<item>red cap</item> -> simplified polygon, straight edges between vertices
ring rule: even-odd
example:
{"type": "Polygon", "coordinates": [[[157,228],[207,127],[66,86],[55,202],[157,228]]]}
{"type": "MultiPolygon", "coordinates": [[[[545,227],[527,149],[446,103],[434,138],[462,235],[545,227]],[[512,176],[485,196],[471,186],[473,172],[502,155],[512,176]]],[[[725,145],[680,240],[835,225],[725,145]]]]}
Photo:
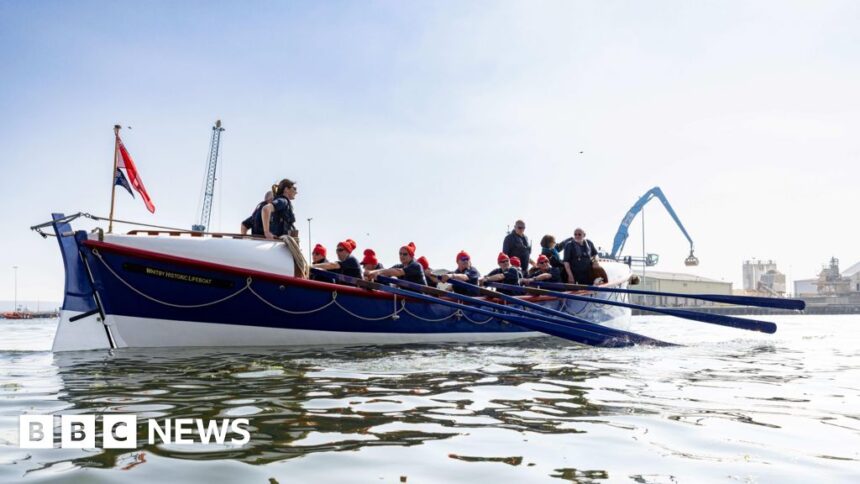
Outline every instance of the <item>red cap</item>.
{"type": "Polygon", "coordinates": [[[510,261],[513,266],[517,267],[521,267],[521,262],[519,258],[515,256],[511,257],[510,256],[510,261]]]}
{"type": "Polygon", "coordinates": [[[470,255],[464,250],[462,250],[457,254],[456,259],[456,261],[460,261],[462,259],[470,259],[470,255]]]}
{"type": "Polygon", "coordinates": [[[502,262],[510,259],[507,254],[503,253],[505,252],[500,252],[497,259],[497,262],[501,263],[502,262]]]}
{"type": "Polygon", "coordinates": [[[375,256],[375,252],[371,249],[365,249],[364,252],[364,257],[361,262],[362,265],[372,265],[374,266],[378,264],[378,261],[375,256]]]}
{"type": "Polygon", "coordinates": [[[543,254],[542,253],[539,257],[538,255],[537,262],[538,264],[546,262],[549,262],[549,260],[547,256],[543,254]]]}
{"type": "Polygon", "coordinates": [[[348,253],[350,253],[355,249],[357,244],[354,240],[350,239],[347,239],[343,241],[338,243],[338,246],[343,248],[347,250],[348,253]]]}
{"type": "Polygon", "coordinates": [[[425,270],[429,269],[430,264],[427,258],[423,256],[422,256],[417,259],[417,261],[423,268],[425,270]]]}
{"type": "Polygon", "coordinates": [[[410,241],[410,243],[402,247],[401,248],[401,249],[405,249],[409,254],[410,256],[414,257],[416,247],[414,243],[410,241]]]}
{"type": "Polygon", "coordinates": [[[316,244],[314,248],[313,249],[312,254],[318,254],[324,256],[322,257],[326,257],[326,255],[327,251],[325,247],[320,244],[316,244]]]}

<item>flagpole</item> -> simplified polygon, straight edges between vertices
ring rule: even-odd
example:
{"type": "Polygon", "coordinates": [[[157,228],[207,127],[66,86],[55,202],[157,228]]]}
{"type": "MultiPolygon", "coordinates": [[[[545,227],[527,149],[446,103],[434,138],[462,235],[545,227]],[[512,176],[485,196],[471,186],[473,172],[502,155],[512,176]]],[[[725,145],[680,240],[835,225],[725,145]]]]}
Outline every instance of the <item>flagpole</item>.
{"type": "Polygon", "coordinates": [[[115,139],[114,159],[112,175],[112,182],[111,203],[109,217],[109,222],[108,233],[112,233],[112,225],[114,213],[116,181],[116,173],[118,165],[119,138],[118,134],[121,127],[120,125],[114,125],[115,139]]]}

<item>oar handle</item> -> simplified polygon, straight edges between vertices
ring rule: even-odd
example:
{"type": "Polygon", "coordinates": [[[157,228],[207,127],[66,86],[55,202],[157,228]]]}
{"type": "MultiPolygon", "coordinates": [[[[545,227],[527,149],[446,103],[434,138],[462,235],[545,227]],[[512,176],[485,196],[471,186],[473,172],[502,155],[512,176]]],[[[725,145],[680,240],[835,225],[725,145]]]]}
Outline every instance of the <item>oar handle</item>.
{"type": "Polygon", "coordinates": [[[530,288],[519,286],[510,286],[493,282],[493,286],[505,288],[511,290],[519,289],[537,294],[588,302],[624,307],[673,316],[707,323],[772,334],[776,332],[777,328],[776,324],[771,322],[715,314],[703,313],[693,311],[678,309],[658,308],[608,299],[601,299],[580,295],[550,291],[542,289],[530,288]]]}
{"type": "Polygon", "coordinates": [[[805,301],[797,299],[787,299],[752,296],[742,296],[711,294],[690,294],[628,289],[593,286],[588,285],[542,282],[538,281],[531,284],[538,287],[567,291],[578,291],[583,290],[599,292],[607,292],[627,294],[662,296],[702,300],[727,304],[793,310],[805,310],[805,301]]]}

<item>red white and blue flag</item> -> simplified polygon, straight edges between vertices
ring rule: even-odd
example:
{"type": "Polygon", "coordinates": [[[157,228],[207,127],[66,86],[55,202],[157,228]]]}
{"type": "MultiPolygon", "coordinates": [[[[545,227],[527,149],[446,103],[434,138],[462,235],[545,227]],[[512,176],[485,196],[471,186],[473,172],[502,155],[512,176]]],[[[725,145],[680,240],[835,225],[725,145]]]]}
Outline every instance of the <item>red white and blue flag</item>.
{"type": "Polygon", "coordinates": [[[115,184],[125,188],[134,196],[129,186],[140,194],[147,208],[151,213],[155,213],[155,207],[145,188],[135,165],[130,155],[117,134],[117,171],[115,174],[115,184]]]}
{"type": "Polygon", "coordinates": [[[121,170],[117,167],[115,174],[115,185],[125,188],[132,197],[135,198],[134,194],[130,185],[127,179],[121,170]]]}

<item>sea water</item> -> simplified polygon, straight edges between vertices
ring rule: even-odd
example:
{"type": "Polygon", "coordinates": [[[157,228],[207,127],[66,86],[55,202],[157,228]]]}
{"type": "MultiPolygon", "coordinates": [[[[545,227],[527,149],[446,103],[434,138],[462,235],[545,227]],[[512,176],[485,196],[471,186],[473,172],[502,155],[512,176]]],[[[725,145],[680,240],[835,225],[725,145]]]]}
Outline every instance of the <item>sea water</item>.
{"type": "Polygon", "coordinates": [[[549,337],[503,344],[463,345],[426,345],[292,350],[281,348],[130,349],[51,354],[50,347],[56,324],[54,320],[0,321],[0,482],[232,482],[253,483],[320,482],[515,482],[860,482],[860,319],[856,316],[796,316],[767,317],[780,325],[777,334],[765,335],[665,317],[635,317],[630,329],[684,345],[670,348],[637,347],[625,349],[587,348],[549,337]],[[251,439],[247,445],[148,443],[143,432],[135,449],[24,449],[18,447],[18,421],[21,414],[134,414],[139,419],[249,419],[251,439]]]}

